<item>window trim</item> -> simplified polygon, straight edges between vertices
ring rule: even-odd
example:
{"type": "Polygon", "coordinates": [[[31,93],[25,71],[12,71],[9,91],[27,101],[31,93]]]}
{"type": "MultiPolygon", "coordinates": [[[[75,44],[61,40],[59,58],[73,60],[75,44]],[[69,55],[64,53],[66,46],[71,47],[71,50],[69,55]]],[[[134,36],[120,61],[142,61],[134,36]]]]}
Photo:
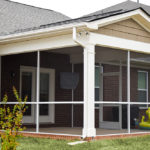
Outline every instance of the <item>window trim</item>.
{"type": "MultiPolygon", "coordinates": [[[[148,103],[148,100],[149,98],[148,99],[149,94],[147,93],[149,93],[148,82],[148,75],[149,77],[148,71],[140,70],[138,70],[138,73],[142,72],[140,73],[146,73],[146,89],[141,89],[137,87],[137,91],[145,91],[146,93],[146,101],[144,102],[148,103]]],[[[146,107],[138,107],[141,109],[147,109],[148,108],[148,104],[147,105],[146,107]]],[[[138,81],[137,80],[137,82],[138,82],[138,81]]]]}
{"type": "MultiPolygon", "coordinates": [[[[99,101],[103,100],[102,99],[102,96],[100,96],[102,92],[100,92],[104,89],[102,89],[103,87],[103,83],[102,82],[104,81],[101,81],[102,80],[101,77],[100,78],[100,80],[99,86],[95,86],[94,90],[95,89],[99,89],[99,101]],[[100,85],[101,82],[101,86],[100,85]]],[[[102,76],[101,75],[103,71],[103,67],[100,63],[99,65],[97,64],[96,63],[95,68],[99,68],[100,69],[100,73],[99,76],[102,76]]],[[[99,110],[99,107],[94,106],[96,107],[94,108],[99,110]]],[[[95,72],[96,74],[96,71],[95,72]]],[[[96,99],[95,100],[96,102],[96,99]]]]}

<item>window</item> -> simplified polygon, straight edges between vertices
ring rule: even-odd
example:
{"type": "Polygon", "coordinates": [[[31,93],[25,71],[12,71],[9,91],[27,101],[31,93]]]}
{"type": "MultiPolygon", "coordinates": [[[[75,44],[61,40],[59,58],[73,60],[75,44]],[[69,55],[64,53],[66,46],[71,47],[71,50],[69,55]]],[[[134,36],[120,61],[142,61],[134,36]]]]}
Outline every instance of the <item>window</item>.
{"type": "MultiPolygon", "coordinates": [[[[101,70],[100,72],[101,67],[99,66],[95,66],[95,101],[99,101],[100,99],[100,74],[101,70]]],[[[99,104],[96,104],[95,107],[98,108],[99,108],[99,104]]]]}
{"type": "Polygon", "coordinates": [[[148,102],[148,72],[144,71],[138,71],[138,102],[148,102]]]}

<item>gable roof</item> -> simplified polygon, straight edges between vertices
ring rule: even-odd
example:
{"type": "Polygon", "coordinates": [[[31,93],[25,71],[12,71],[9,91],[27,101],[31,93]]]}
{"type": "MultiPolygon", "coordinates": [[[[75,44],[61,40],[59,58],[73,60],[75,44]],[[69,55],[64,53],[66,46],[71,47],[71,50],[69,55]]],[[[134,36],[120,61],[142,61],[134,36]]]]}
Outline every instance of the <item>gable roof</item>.
{"type": "Polygon", "coordinates": [[[142,9],[146,14],[150,16],[150,6],[142,4],[128,0],[124,2],[118,4],[89,14],[75,19],[72,19],[60,13],[51,10],[39,8],[32,6],[27,5],[14,2],[7,0],[0,0],[0,21],[1,19],[0,28],[0,36],[7,35],[29,31],[41,29],[45,28],[49,28],[54,26],[58,26],[66,24],[78,23],[85,22],[90,22],[117,15],[122,14],[133,11],[138,9],[142,9]]]}
{"type": "Polygon", "coordinates": [[[93,13],[91,13],[87,15],[84,16],[98,15],[101,14],[105,14],[110,13],[115,11],[118,12],[122,12],[134,10],[140,8],[144,10],[149,16],[150,14],[150,6],[139,3],[129,0],[126,1],[107,8],[97,11],[93,13]]]}
{"type": "Polygon", "coordinates": [[[5,35],[16,32],[20,32],[22,30],[30,28],[35,28],[45,24],[49,24],[66,20],[70,19],[70,18],[58,12],[52,10],[44,9],[36,7],[18,3],[7,0],[0,0],[0,35],[5,35]]]}
{"type": "Polygon", "coordinates": [[[58,22],[53,24],[49,24],[41,26],[39,27],[42,28],[49,27],[59,25],[72,23],[77,22],[91,22],[97,20],[103,19],[104,18],[108,18],[108,17],[117,15],[122,14],[133,11],[138,9],[142,9],[146,14],[150,16],[150,6],[142,4],[128,0],[126,1],[113,6],[106,8],[102,10],[97,11],[93,13],[88,14],[81,17],[75,19],[71,19],[66,21],[58,22]]]}

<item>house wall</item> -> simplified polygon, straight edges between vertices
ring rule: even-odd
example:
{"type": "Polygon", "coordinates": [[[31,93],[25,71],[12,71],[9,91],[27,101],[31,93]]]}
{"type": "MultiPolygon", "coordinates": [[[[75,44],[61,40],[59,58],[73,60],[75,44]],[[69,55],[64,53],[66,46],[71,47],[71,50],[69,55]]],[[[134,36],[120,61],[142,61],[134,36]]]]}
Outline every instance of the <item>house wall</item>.
{"type": "MultiPolygon", "coordinates": [[[[9,100],[10,101],[15,101],[15,99],[12,92],[12,86],[15,86],[19,92],[20,72],[20,66],[31,66],[36,67],[37,63],[37,54],[35,53],[27,53],[25,54],[20,54],[16,55],[4,56],[2,58],[2,96],[6,93],[8,94],[9,100]],[[16,74],[13,78],[12,74],[16,74]]],[[[55,69],[55,101],[71,101],[72,99],[71,92],[72,94],[71,90],[65,90],[60,88],[60,72],[71,72],[71,66],[68,55],[50,53],[46,52],[41,52],[40,65],[43,68],[51,68],[55,69]]],[[[71,126],[71,105],[55,105],[55,126],[71,126]]],[[[83,114],[82,110],[83,110],[83,106],[81,105],[75,105],[74,114],[74,118],[75,116],[74,122],[76,126],[81,126],[83,121],[83,114]],[[81,111],[78,110],[82,109],[81,111]]],[[[79,101],[78,96],[77,96],[76,100],[79,101]]],[[[78,92],[77,93],[81,93],[81,90],[78,92]]],[[[80,98],[81,101],[84,98],[80,98]]],[[[80,82],[81,86],[82,82],[80,82]]]]}
{"type": "Polygon", "coordinates": [[[150,43],[150,34],[143,28],[137,23],[132,19],[129,19],[122,21],[112,24],[102,27],[100,27],[98,31],[95,32],[97,33],[113,36],[127,39],[132,40],[143,42],[150,43]]]}

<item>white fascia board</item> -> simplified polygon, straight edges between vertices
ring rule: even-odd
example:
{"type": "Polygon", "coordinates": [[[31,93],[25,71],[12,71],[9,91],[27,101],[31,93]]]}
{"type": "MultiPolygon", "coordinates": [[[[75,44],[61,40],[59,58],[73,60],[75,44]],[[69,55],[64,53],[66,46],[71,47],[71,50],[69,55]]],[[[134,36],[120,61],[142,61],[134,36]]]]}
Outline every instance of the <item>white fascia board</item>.
{"type": "Polygon", "coordinates": [[[99,29],[97,28],[101,27],[114,23],[125,20],[131,18],[136,15],[140,15],[149,22],[150,22],[150,18],[149,17],[145,12],[140,9],[139,9],[129,12],[114,16],[109,17],[95,21],[88,23],[86,23],[87,27],[91,29],[99,29]]]}
{"type": "Polygon", "coordinates": [[[101,46],[113,48],[127,50],[138,52],[150,54],[150,44],[148,43],[140,42],[132,40],[125,39],[111,36],[95,33],[90,33],[90,37],[89,42],[96,45],[101,46]]]}
{"type": "Polygon", "coordinates": [[[77,43],[74,42],[72,38],[72,37],[71,33],[70,35],[63,35],[55,37],[52,37],[40,39],[26,41],[13,43],[8,44],[4,45],[1,45],[0,48],[0,54],[1,56],[5,55],[16,54],[29,52],[33,52],[38,50],[42,51],[43,50],[48,50],[60,48],[67,47],[77,46],[77,43]]]}

